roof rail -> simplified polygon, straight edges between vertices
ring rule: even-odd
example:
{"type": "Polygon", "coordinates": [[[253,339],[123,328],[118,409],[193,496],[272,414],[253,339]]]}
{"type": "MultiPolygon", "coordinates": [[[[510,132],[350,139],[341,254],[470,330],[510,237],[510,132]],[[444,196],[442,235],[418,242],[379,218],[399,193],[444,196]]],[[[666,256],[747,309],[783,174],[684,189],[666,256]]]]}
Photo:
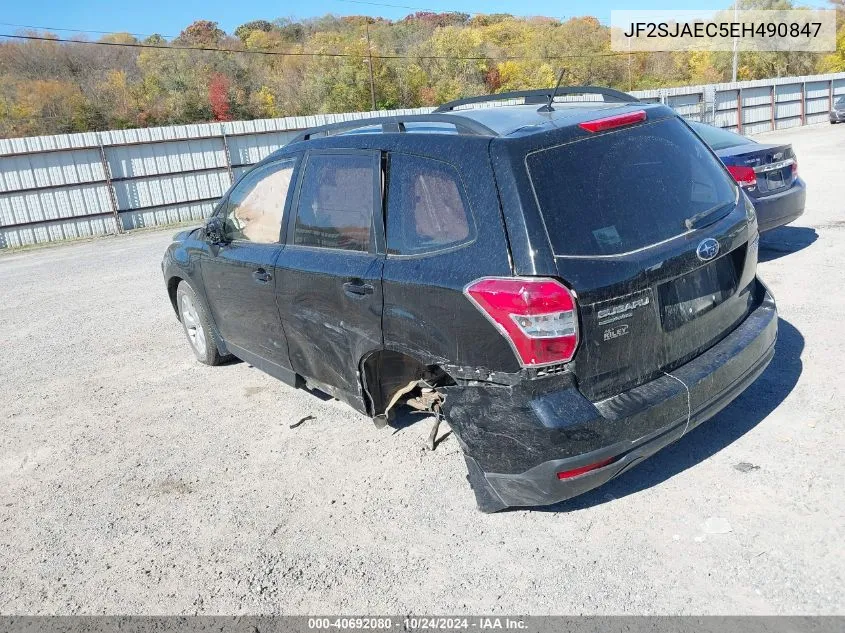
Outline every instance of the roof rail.
{"type": "Polygon", "coordinates": [[[307,129],[295,136],[288,144],[308,140],[316,136],[329,136],[346,133],[354,130],[378,125],[382,127],[382,133],[399,133],[406,132],[405,124],[421,122],[434,123],[445,123],[454,125],[458,134],[464,134],[484,136],[499,136],[496,132],[484,125],[470,118],[461,116],[457,114],[433,114],[386,116],[360,119],[328,124],[307,129]]]}
{"type": "Polygon", "coordinates": [[[604,96],[608,100],[619,102],[635,102],[640,101],[631,95],[609,88],[593,86],[565,86],[557,88],[556,93],[553,88],[515,91],[472,97],[451,101],[439,106],[434,112],[439,113],[451,112],[460,106],[502,100],[524,98],[524,104],[545,104],[553,93],[555,97],[574,94],[596,94],[604,96]]]}

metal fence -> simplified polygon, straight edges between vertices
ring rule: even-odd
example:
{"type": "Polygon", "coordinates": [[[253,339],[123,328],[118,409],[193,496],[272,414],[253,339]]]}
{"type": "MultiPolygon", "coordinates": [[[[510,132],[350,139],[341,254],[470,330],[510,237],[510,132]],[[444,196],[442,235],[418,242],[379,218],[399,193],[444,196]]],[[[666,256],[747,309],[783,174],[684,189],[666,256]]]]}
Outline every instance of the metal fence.
{"type": "MultiPolygon", "coordinates": [[[[0,249],[112,233],[205,218],[211,211],[215,202],[242,172],[288,142],[300,130],[322,124],[392,114],[428,113],[431,108],[336,114],[237,122],[215,123],[0,140],[0,249]]],[[[684,116],[748,134],[826,121],[834,99],[845,94],[845,73],[642,91],[632,93],[644,101],[666,103],[684,116]]]]}

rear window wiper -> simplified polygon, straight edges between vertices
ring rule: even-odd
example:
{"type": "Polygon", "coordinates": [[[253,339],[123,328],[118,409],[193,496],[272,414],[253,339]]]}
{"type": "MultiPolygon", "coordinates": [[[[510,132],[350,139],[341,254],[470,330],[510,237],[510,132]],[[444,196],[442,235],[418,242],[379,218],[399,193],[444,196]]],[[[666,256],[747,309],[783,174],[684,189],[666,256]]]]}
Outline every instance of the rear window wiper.
{"type": "Polygon", "coordinates": [[[735,204],[733,201],[725,204],[716,206],[701,212],[685,220],[685,225],[688,230],[696,229],[713,223],[727,216],[731,211],[735,204]]]}

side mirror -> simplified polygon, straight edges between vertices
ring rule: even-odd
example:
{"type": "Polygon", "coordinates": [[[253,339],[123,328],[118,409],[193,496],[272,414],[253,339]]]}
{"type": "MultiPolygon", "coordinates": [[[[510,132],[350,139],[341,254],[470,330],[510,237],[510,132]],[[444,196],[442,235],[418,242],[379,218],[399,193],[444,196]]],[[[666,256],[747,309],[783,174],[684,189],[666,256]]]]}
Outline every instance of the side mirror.
{"type": "Polygon", "coordinates": [[[208,219],[205,225],[205,236],[207,241],[212,244],[221,244],[226,242],[224,224],[221,218],[215,216],[208,219]]]}

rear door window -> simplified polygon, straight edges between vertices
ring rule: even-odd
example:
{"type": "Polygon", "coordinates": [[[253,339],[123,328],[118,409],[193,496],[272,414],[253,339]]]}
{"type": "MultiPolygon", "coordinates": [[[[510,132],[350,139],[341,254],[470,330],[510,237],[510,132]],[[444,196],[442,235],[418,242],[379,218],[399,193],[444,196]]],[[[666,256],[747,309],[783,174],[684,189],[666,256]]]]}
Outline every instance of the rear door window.
{"type": "Polygon", "coordinates": [[[388,254],[399,255],[413,255],[442,250],[455,247],[473,240],[475,236],[475,229],[460,176],[453,166],[443,161],[409,154],[391,153],[388,176],[387,240],[388,254]]]}
{"type": "Polygon", "coordinates": [[[526,162],[534,192],[555,254],[566,256],[614,255],[636,250],[677,236],[687,231],[685,221],[699,214],[735,203],[737,194],[733,183],[716,157],[679,119],[671,118],[606,133],[529,153],[526,162]]]}
{"type": "Polygon", "coordinates": [[[342,153],[312,153],[308,159],[302,181],[293,239],[295,245],[366,252],[370,250],[372,224],[376,186],[377,163],[372,152],[346,152],[342,153]]]}

